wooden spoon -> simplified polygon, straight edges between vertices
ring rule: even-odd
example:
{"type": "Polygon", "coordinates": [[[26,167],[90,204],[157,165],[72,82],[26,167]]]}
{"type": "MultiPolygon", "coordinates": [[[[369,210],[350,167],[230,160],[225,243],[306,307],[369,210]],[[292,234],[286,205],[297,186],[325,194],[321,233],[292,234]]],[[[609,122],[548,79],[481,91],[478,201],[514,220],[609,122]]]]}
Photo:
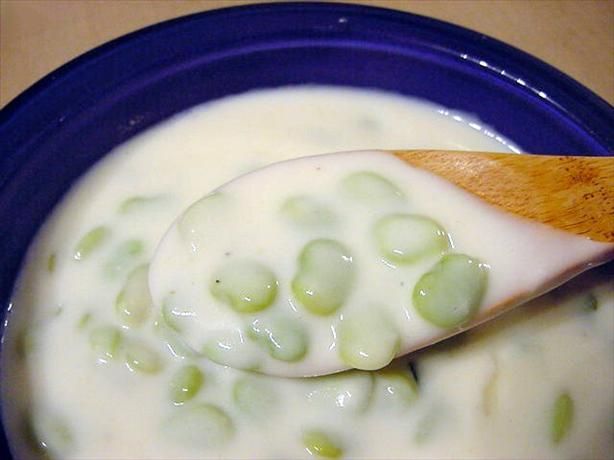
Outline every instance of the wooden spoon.
{"type": "MultiPolygon", "coordinates": [[[[251,342],[243,340],[243,322],[255,320],[250,305],[233,306],[234,312],[212,290],[201,288],[203,280],[233,286],[225,274],[212,276],[212,271],[228,262],[227,256],[249,258],[288,269],[282,271],[287,299],[278,299],[280,305],[296,304],[287,286],[296,267],[294,258],[299,254],[302,240],[283,240],[283,230],[272,239],[268,230],[258,233],[262,220],[276,222],[279,214],[279,200],[288,195],[288,178],[294,178],[299,187],[292,194],[318,195],[320,189],[331,190],[328,180],[337,181],[337,173],[344,175],[359,168],[377,171],[384,165],[391,171],[404,167],[403,161],[414,168],[392,176],[387,193],[401,193],[392,182],[416,185],[416,194],[421,184],[443,193],[422,195],[418,200],[424,205],[449,208],[440,217],[465,228],[483,220],[490,230],[464,243],[465,247],[482,248],[491,254],[490,262],[495,264],[489,276],[489,289],[478,312],[447,327],[433,319],[425,329],[424,322],[414,321],[418,313],[410,308],[404,313],[410,327],[422,327],[409,330],[399,348],[394,345],[397,332],[391,333],[391,351],[381,360],[376,357],[374,366],[384,366],[390,357],[406,354],[467,330],[552,289],[590,268],[614,259],[614,158],[525,155],[425,150],[352,152],[303,158],[269,166],[231,181],[196,204],[173,225],[161,243],[151,264],[149,280],[154,302],[161,306],[170,292],[184,297],[175,301],[194,309],[197,326],[192,337],[195,343],[220,327],[226,331],[239,331],[239,337],[234,343],[224,342],[221,347],[224,351],[236,349],[235,357],[243,358],[253,352],[251,342]],[[551,226],[557,230],[500,215],[458,190],[451,194],[451,185],[416,169],[425,170],[456,185],[503,211],[551,226]],[[217,204],[230,195],[239,209],[217,204]],[[465,205],[469,201],[473,210],[469,215],[465,205]]],[[[328,374],[343,370],[348,360],[337,355],[337,350],[323,334],[312,340],[313,348],[323,346],[336,355],[333,359],[313,355],[296,361],[267,360],[256,365],[263,373],[287,376],[308,376],[328,374]]],[[[354,306],[362,310],[311,311],[334,323],[342,312],[346,322],[357,311],[362,315],[367,307],[357,302],[354,306]]],[[[345,234],[343,241],[357,250],[361,242],[348,243],[355,237],[362,241],[363,230],[345,234]]],[[[382,191],[376,187],[367,189],[362,198],[370,200],[382,191]]],[[[463,315],[468,308],[461,301],[451,309],[463,315]]],[[[297,318],[312,321],[300,307],[297,318]]],[[[324,326],[328,335],[332,324],[325,321],[314,324],[324,326]]],[[[343,288],[336,284],[321,292],[333,292],[343,288]]],[[[379,327],[376,322],[367,321],[367,330],[379,327]]],[[[390,328],[380,320],[379,324],[384,333],[390,328]]],[[[363,292],[361,299],[375,297],[369,292],[363,292]]],[[[318,295],[308,286],[307,296],[318,295]]],[[[386,281],[388,289],[397,289],[386,281]]],[[[244,368],[252,363],[241,361],[244,368]]],[[[362,369],[376,369],[367,364],[362,369]]],[[[331,193],[340,199],[342,194],[331,193]]],[[[378,339],[372,342],[381,347],[378,339]]]]}
{"type": "Polygon", "coordinates": [[[598,241],[614,242],[614,157],[519,155],[495,153],[427,150],[399,150],[392,152],[399,158],[411,165],[434,173],[481,198],[485,201],[505,211],[598,241]]]}

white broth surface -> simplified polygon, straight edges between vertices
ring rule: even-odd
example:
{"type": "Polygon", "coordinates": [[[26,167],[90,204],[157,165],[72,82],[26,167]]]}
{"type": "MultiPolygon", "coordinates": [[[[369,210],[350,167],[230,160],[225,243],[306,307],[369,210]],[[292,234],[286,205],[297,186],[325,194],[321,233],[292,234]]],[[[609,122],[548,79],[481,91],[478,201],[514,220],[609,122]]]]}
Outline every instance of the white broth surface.
{"type": "MultiPolygon", "coordinates": [[[[374,91],[319,87],[296,87],[257,91],[209,103],[173,118],[119,147],[84,176],[52,214],[32,245],[15,291],[2,354],[2,389],[4,421],[16,458],[99,459],[316,458],[611,458],[614,447],[614,285],[610,266],[590,273],[486,326],[375,371],[350,371],[327,377],[299,379],[272,377],[226,367],[207,359],[153,303],[147,288],[148,265],[165,231],[191,203],[235,177],[263,165],[291,158],[342,150],[420,148],[514,151],[518,149],[476,120],[423,102],[374,91]]],[[[529,259],[521,275],[531,274],[534,268],[529,259]]]]}

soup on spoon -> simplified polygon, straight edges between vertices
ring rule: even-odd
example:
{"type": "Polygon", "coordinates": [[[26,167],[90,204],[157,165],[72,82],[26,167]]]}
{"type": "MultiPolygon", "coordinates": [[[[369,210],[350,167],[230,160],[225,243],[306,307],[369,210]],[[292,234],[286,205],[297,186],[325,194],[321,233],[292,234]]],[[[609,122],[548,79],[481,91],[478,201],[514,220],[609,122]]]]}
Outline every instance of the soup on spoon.
{"type": "MultiPolygon", "coordinates": [[[[315,376],[351,368],[372,370],[384,367],[396,357],[458,333],[553,288],[590,267],[610,260],[614,254],[613,243],[598,242],[506,213],[436,175],[408,164],[420,154],[373,151],[322,155],[278,163],[235,179],[190,206],[173,224],[160,243],[148,273],[153,302],[161,308],[164,325],[175,331],[184,344],[220,364],[282,376],[315,376]]],[[[475,174],[475,169],[460,172],[475,174]]]]}

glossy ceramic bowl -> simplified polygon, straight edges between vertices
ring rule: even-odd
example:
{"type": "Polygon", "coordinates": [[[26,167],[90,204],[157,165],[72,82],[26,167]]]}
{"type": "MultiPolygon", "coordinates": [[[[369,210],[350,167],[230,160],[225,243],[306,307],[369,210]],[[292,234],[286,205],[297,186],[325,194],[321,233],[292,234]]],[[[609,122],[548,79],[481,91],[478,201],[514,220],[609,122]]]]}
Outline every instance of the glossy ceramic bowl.
{"type": "MultiPolygon", "coordinates": [[[[78,177],[113,147],[167,117],[202,102],[256,88],[312,83],[378,88],[427,99],[444,106],[472,113],[527,151],[538,153],[576,153],[605,155],[614,151],[614,109],[601,99],[555,69],[518,50],[483,35],[442,22],[395,11],[355,5],[307,3],[277,3],[218,10],[166,22],[117,39],[82,56],[47,76],[9,104],[0,114],[0,301],[3,318],[7,316],[12,288],[28,246],[46,216],[78,177]]],[[[0,441],[0,458],[10,458],[5,438],[0,441]]]]}

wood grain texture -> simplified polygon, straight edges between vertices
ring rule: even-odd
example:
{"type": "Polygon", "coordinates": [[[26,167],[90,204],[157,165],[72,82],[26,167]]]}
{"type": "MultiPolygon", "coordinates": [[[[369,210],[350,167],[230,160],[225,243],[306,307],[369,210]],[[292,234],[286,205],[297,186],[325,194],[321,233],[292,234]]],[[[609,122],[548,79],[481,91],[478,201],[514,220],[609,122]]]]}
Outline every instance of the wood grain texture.
{"type": "Polygon", "coordinates": [[[430,171],[471,192],[490,204],[517,215],[541,222],[553,227],[585,236],[597,241],[614,242],[614,158],[503,154],[471,152],[449,152],[430,150],[417,151],[398,151],[394,153],[409,164],[430,171]]]}

